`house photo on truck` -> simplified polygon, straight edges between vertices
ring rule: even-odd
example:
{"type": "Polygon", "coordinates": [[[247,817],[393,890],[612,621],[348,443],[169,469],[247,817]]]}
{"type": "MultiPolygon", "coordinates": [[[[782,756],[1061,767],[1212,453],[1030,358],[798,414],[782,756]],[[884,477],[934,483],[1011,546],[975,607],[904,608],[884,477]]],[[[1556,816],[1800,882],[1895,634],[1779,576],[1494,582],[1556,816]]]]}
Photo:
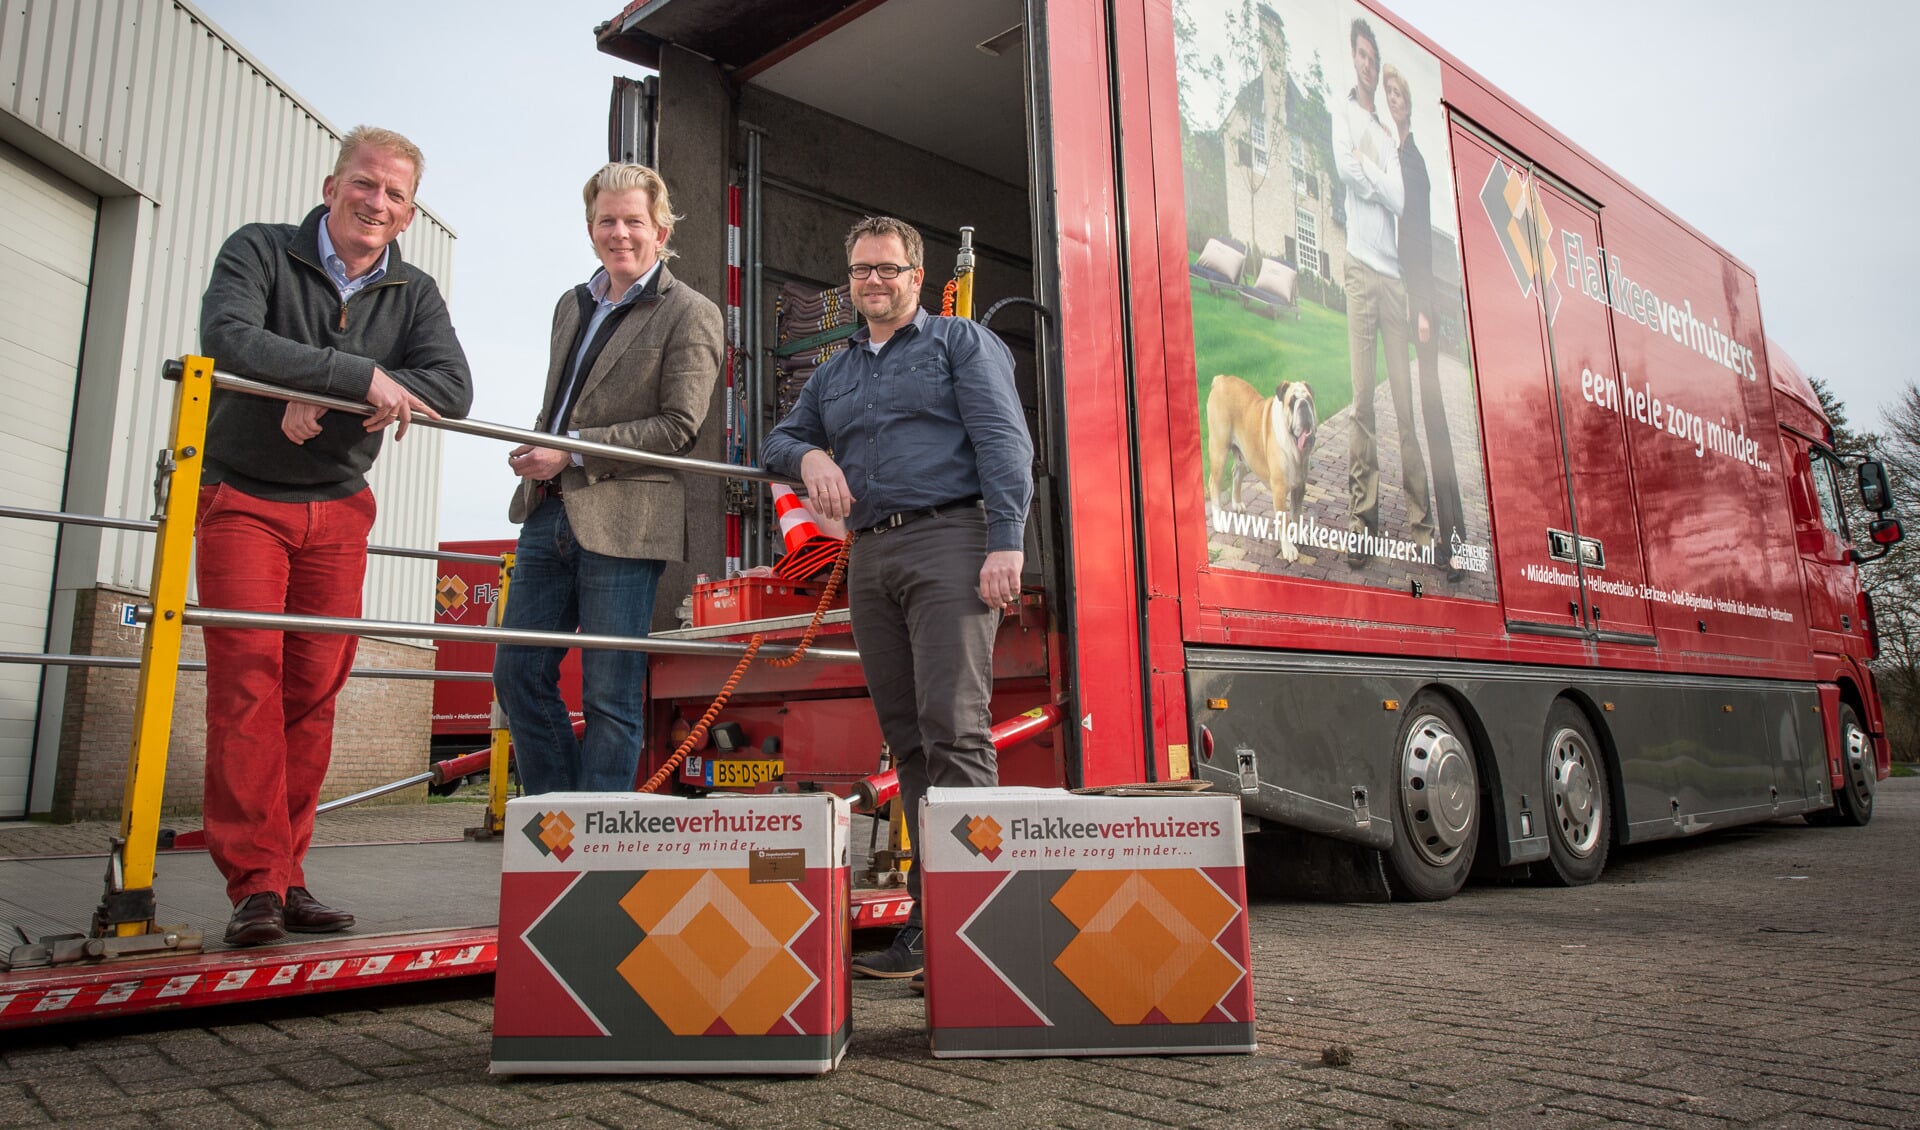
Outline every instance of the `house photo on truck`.
{"type": "MultiPolygon", "coordinates": [[[[1840,464],[1811,383],[1764,331],[1758,286],[1748,267],[1378,5],[1352,0],[801,0],[776,4],[642,0],[596,30],[601,49],[656,73],[615,83],[612,156],[657,165],[682,211],[675,273],[729,306],[728,374],[703,450],[746,464],[809,374],[853,332],[842,237],[864,215],[897,215],[926,235],[929,310],[970,228],[974,311],[1008,342],[1036,455],[1021,604],[999,630],[994,718],[1057,710],[1060,725],[1014,726],[1000,748],[1002,782],[1071,787],[1196,780],[1241,797],[1251,876],[1349,898],[1447,899],[1473,875],[1522,874],[1570,886],[1599,878],[1612,847],[1800,814],[1813,823],[1866,824],[1889,759],[1873,675],[1874,622],[1858,568],[1901,536],[1884,471],[1840,464]],[[1866,530],[1848,528],[1844,493],[1881,516],[1866,530]]],[[[701,750],[675,778],[684,790],[712,783],[715,757],[760,789],[846,791],[881,768],[881,741],[857,664],[751,670],[719,713],[727,746],[701,750]]],[[[713,574],[772,562],[781,539],[763,486],[711,483],[692,493],[695,567],[713,574]]],[[[732,669],[713,657],[657,655],[651,667],[647,774],[662,766],[732,669]]],[[[802,618],[692,628],[698,638],[794,637],[802,618]]],[[[822,645],[853,646],[842,611],[825,616],[822,645]]]]}

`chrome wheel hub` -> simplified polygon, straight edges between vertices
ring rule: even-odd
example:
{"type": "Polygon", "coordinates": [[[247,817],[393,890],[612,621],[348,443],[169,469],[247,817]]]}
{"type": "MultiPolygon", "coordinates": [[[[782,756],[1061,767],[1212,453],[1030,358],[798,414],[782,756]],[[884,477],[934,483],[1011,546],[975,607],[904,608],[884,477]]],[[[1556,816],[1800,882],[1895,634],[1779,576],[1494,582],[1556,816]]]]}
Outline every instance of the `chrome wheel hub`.
{"type": "Polygon", "coordinates": [[[1847,725],[1843,734],[1843,742],[1848,760],[1847,770],[1853,779],[1856,791],[1863,796],[1871,796],[1875,783],[1875,768],[1868,737],[1864,730],[1855,725],[1847,725]]]}
{"type": "Polygon", "coordinates": [[[1573,728],[1564,728],[1555,733],[1549,745],[1549,786],[1552,804],[1552,816],[1564,846],[1576,856],[1585,857],[1599,844],[1601,832],[1600,782],[1597,775],[1595,757],[1585,737],[1573,728]]]}
{"type": "Polygon", "coordinates": [[[1453,861],[1474,831],[1478,784],[1470,753],[1445,720],[1430,714],[1416,717],[1408,733],[1400,759],[1400,804],[1403,826],[1415,851],[1430,865],[1443,866],[1453,861]]]}

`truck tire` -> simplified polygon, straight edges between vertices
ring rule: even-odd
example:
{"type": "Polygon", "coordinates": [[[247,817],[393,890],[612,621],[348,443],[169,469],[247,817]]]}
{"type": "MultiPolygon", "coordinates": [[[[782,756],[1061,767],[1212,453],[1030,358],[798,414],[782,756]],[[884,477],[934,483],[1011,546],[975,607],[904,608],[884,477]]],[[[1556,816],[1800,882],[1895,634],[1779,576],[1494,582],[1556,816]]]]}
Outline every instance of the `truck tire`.
{"type": "Polygon", "coordinates": [[[1583,711],[1562,698],[1549,711],[1544,748],[1550,853],[1546,878],[1555,885],[1574,886],[1595,882],[1604,870],[1611,836],[1608,776],[1604,756],[1583,711]]]}
{"type": "Polygon", "coordinates": [[[1405,901],[1442,901],[1461,890],[1471,870],[1480,836],[1480,790],[1470,735],[1453,706],[1437,693],[1423,692],[1410,703],[1395,746],[1394,773],[1394,839],[1386,854],[1388,883],[1394,898],[1405,901]]]}
{"type": "Polygon", "coordinates": [[[1840,708],[1839,725],[1841,738],[1843,783],[1834,793],[1835,807],[1806,814],[1808,823],[1823,826],[1863,827],[1872,819],[1877,778],[1877,769],[1870,739],[1851,705],[1843,703],[1840,708]]]}

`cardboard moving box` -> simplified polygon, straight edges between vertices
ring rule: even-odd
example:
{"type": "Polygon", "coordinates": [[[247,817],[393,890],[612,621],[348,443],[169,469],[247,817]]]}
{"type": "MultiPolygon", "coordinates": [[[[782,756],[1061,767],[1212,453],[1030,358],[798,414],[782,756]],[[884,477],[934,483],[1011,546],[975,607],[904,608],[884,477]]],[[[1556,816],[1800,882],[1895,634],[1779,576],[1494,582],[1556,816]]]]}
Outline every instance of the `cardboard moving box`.
{"type": "Polygon", "coordinates": [[[1057,789],[929,789],[919,822],[932,1051],[936,1057],[1251,1052],[1255,1047],[1239,798],[1226,793],[1155,796],[1081,796],[1057,789]]]}
{"type": "Polygon", "coordinates": [[[634,794],[548,794],[509,801],[503,867],[491,1071],[504,1073],[822,1073],[837,1065],[850,1035],[849,938],[849,806],[833,796],[720,795],[691,799],[634,794]]]}

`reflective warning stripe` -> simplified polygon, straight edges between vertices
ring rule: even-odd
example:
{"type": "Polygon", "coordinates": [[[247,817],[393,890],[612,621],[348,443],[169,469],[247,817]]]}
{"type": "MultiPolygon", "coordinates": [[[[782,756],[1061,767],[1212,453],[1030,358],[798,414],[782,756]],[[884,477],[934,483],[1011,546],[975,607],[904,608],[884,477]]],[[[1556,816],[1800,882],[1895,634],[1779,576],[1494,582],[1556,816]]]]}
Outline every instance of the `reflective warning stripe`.
{"type": "Polygon", "coordinates": [[[365,988],[420,980],[493,973],[497,958],[494,927],[298,944],[266,950],[234,950],[194,956],[170,956],[0,974],[0,1030],[47,1022],[51,1013],[64,1020],[136,1013],[155,1008],[177,1008],[261,1000],[334,989],[365,988]]]}

